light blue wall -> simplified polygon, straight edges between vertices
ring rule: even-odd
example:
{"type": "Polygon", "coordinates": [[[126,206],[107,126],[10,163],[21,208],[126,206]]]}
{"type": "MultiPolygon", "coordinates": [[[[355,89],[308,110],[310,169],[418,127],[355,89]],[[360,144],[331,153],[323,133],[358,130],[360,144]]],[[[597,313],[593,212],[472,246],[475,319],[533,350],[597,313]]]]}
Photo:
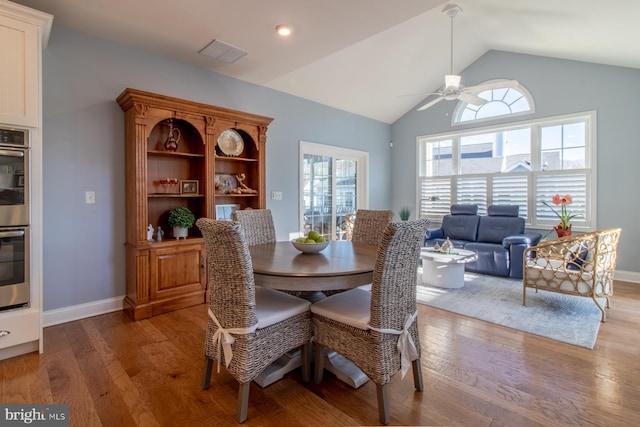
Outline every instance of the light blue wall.
{"type": "Polygon", "coordinates": [[[298,231],[298,142],[302,140],[350,148],[369,152],[370,166],[370,209],[388,209],[391,199],[389,151],[390,129],[389,125],[223,76],[206,70],[192,67],[75,32],[54,25],[49,45],[43,54],[44,140],[44,310],[51,310],[125,295],[125,262],[124,251],[125,231],[123,113],[114,99],[127,87],[239,110],[275,118],[267,133],[267,195],[276,190],[283,193],[283,201],[267,200],[267,207],[273,211],[278,240],[288,239],[288,233],[298,231]],[[84,191],[96,191],[96,205],[84,204],[84,191]]]}
{"type": "MultiPolygon", "coordinates": [[[[597,110],[597,134],[598,150],[596,164],[598,176],[597,228],[621,227],[622,231],[618,254],[618,270],[639,273],[638,252],[640,245],[640,192],[637,187],[640,180],[640,70],[495,51],[490,51],[469,67],[462,74],[462,81],[468,86],[496,78],[516,79],[526,87],[535,99],[536,110],[534,114],[490,123],[524,120],[593,110],[597,110]]],[[[391,193],[392,209],[397,211],[402,205],[416,206],[416,137],[451,131],[451,115],[456,104],[450,101],[442,101],[435,106],[422,112],[410,111],[392,125],[392,142],[391,169],[393,177],[391,193]]],[[[457,131],[470,126],[456,126],[457,131]]]]}

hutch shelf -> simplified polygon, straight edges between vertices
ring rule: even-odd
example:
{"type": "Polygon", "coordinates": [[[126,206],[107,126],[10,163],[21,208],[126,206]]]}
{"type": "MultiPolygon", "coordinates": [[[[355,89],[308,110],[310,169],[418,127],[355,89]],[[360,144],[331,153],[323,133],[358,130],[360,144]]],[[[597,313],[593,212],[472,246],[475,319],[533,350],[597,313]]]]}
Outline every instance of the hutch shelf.
{"type": "Polygon", "coordinates": [[[145,319],[154,315],[205,302],[206,284],[205,259],[203,239],[196,226],[190,228],[186,239],[175,239],[167,222],[169,211],[178,206],[188,207],[196,217],[215,218],[231,206],[235,209],[265,208],[265,149],[267,128],[273,119],[252,114],[127,88],[116,100],[125,113],[126,282],[125,312],[134,320],[145,319]],[[149,225],[156,230],[161,227],[165,234],[160,242],[155,233],[152,241],[147,240],[149,225]]]}

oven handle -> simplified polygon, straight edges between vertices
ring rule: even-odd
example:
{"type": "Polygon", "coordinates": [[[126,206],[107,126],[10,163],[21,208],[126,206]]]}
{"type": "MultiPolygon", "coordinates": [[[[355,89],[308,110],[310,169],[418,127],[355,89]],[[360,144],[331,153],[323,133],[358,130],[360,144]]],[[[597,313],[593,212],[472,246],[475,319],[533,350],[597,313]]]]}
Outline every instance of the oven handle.
{"type": "Polygon", "coordinates": [[[16,151],[4,150],[0,150],[0,156],[22,157],[24,157],[24,151],[16,151]]]}
{"type": "Polygon", "coordinates": [[[0,231],[0,238],[20,237],[24,236],[26,231],[22,230],[15,230],[13,231],[3,231],[5,232],[0,231]]]}

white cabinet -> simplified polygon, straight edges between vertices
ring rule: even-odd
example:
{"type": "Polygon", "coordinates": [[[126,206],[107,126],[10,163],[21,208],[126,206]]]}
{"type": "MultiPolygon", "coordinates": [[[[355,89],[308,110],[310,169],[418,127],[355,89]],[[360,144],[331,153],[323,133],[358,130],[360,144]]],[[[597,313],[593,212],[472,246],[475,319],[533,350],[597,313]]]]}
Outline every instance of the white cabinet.
{"type": "Polygon", "coordinates": [[[41,346],[41,310],[32,307],[27,309],[22,309],[0,313],[0,359],[4,359],[18,355],[34,351],[38,351],[41,346]]]}
{"type": "Polygon", "coordinates": [[[47,42],[53,16],[5,1],[0,1],[0,62],[2,69],[0,81],[0,123],[26,127],[40,127],[41,93],[41,53],[43,42],[47,42]]]}
{"type": "Polygon", "coordinates": [[[0,338],[0,360],[33,351],[42,351],[42,187],[42,50],[47,43],[53,19],[51,15],[4,0],[0,0],[0,126],[26,129],[30,131],[31,141],[30,194],[30,239],[29,243],[30,265],[29,277],[30,285],[30,307],[0,313],[0,329],[5,331],[0,338]]]}

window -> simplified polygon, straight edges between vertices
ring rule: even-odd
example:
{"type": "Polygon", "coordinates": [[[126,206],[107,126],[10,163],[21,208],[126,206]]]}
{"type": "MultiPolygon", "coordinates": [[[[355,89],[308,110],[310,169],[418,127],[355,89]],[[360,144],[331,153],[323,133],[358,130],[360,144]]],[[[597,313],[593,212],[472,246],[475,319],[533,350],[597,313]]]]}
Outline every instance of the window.
{"type": "MultiPolygon", "coordinates": [[[[471,121],[481,121],[511,115],[530,113],[535,112],[533,99],[524,86],[518,85],[517,87],[507,88],[497,88],[484,91],[474,94],[488,101],[482,105],[476,105],[464,102],[459,102],[454,110],[452,124],[467,123],[471,121]]],[[[485,83],[494,82],[490,81],[485,83]]]]}
{"type": "Polygon", "coordinates": [[[546,228],[557,224],[558,218],[542,201],[550,203],[554,194],[571,195],[573,199],[571,211],[581,216],[572,220],[574,227],[592,228],[595,223],[596,177],[592,162],[595,157],[595,112],[580,114],[485,128],[444,135],[418,138],[420,216],[430,218],[436,222],[441,221],[442,216],[449,213],[451,204],[477,204],[479,213],[484,215],[488,206],[494,204],[517,204],[520,208],[520,215],[526,219],[528,226],[546,228]]]}

